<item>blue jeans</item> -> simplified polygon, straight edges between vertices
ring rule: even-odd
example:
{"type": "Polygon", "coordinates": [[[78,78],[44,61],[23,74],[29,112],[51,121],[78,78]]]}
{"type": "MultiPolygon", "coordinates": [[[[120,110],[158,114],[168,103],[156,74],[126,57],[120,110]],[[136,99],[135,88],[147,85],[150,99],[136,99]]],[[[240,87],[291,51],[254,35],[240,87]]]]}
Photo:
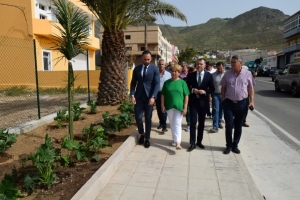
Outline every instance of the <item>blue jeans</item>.
{"type": "Polygon", "coordinates": [[[219,93],[213,93],[212,96],[212,109],[213,123],[213,127],[217,129],[219,128],[219,125],[222,121],[223,112],[222,101],[222,95],[219,93]]]}
{"type": "Polygon", "coordinates": [[[226,146],[231,148],[234,147],[238,147],[238,144],[240,140],[242,132],[242,126],[245,115],[245,109],[248,109],[247,100],[245,99],[236,103],[226,98],[223,102],[224,116],[226,125],[225,126],[226,146]],[[232,139],[232,131],[234,125],[234,136],[232,139]]]}

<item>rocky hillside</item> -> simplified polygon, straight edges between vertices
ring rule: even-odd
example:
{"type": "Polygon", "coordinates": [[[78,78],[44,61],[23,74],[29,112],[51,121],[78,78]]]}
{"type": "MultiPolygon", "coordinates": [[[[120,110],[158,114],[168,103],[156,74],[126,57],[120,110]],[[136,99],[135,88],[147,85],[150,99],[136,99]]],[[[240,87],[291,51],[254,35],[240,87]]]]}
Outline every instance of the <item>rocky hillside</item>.
{"type": "Polygon", "coordinates": [[[172,27],[168,25],[159,25],[165,37],[173,43],[181,48],[188,46],[201,50],[218,50],[248,48],[257,48],[269,50],[274,50],[281,51],[284,44],[283,33],[283,22],[288,16],[281,11],[276,9],[272,9],[264,7],[258,7],[235,17],[236,18],[225,18],[227,19],[215,18],[211,19],[205,23],[193,26],[185,27],[172,27]]]}

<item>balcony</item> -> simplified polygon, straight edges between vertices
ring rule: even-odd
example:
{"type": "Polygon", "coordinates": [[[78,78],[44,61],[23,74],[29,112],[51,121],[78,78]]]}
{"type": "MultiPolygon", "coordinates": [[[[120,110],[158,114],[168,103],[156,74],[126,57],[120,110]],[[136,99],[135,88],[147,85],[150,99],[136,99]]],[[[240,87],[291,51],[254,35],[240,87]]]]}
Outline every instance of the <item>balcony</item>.
{"type": "Polygon", "coordinates": [[[300,50],[300,44],[296,44],[286,47],[284,47],[283,52],[284,53],[292,52],[300,50]]]}
{"type": "Polygon", "coordinates": [[[298,24],[298,28],[296,28],[285,33],[284,34],[284,39],[285,39],[297,34],[300,34],[300,27],[298,24]]]}
{"type": "MultiPolygon", "coordinates": [[[[36,35],[45,37],[50,38],[53,36],[51,35],[60,35],[60,32],[50,23],[53,22],[49,20],[37,19],[34,18],[32,21],[33,23],[33,34],[36,35]]],[[[89,48],[95,50],[100,48],[99,45],[99,39],[95,37],[91,36],[89,36],[88,41],[90,43],[89,48]]]]}

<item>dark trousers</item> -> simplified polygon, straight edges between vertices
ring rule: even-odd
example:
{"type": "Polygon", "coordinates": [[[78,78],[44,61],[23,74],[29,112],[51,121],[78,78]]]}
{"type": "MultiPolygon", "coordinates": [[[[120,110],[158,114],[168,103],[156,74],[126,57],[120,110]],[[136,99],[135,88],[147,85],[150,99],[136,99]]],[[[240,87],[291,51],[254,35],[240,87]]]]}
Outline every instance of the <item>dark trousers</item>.
{"type": "Polygon", "coordinates": [[[208,99],[206,107],[206,114],[207,116],[211,116],[212,114],[210,110],[210,95],[208,95],[207,99],[208,97],[208,99]]]}
{"type": "Polygon", "coordinates": [[[247,103],[247,109],[245,109],[245,116],[243,122],[244,123],[246,123],[246,119],[248,114],[248,109],[249,101],[249,97],[246,99],[247,103]]]}
{"type": "Polygon", "coordinates": [[[195,144],[196,142],[196,129],[197,117],[198,119],[198,128],[197,143],[202,143],[204,127],[205,122],[206,110],[206,103],[202,104],[198,103],[197,104],[189,105],[190,111],[190,144],[195,144]],[[201,106],[202,105],[204,106],[201,106]]]}
{"type": "Polygon", "coordinates": [[[135,117],[138,129],[139,134],[141,134],[145,133],[145,139],[150,139],[150,134],[152,122],[152,117],[153,105],[149,105],[149,98],[144,95],[142,96],[144,97],[136,99],[136,103],[134,106],[135,117]],[[147,131],[144,131],[143,122],[143,114],[144,112],[145,122],[145,130],[147,131]]]}
{"type": "Polygon", "coordinates": [[[248,107],[247,104],[247,100],[245,99],[236,103],[226,98],[223,102],[224,117],[226,125],[225,126],[226,146],[231,148],[234,147],[238,147],[238,144],[240,140],[242,132],[242,125],[245,118],[245,109],[249,108],[248,107]],[[232,140],[232,131],[234,125],[234,135],[232,140]]]}
{"type": "Polygon", "coordinates": [[[156,100],[155,99],[156,105],[157,113],[159,120],[159,124],[163,127],[161,128],[166,128],[167,113],[165,112],[166,113],[162,113],[161,106],[161,92],[158,92],[156,100]]]}

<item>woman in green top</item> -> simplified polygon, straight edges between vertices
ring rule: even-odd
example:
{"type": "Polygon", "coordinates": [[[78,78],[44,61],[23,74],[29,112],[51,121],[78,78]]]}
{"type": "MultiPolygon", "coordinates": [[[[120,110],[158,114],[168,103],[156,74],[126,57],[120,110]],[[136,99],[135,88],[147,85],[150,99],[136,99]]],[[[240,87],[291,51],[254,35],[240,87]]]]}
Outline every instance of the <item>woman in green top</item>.
{"type": "Polygon", "coordinates": [[[171,74],[172,78],[164,82],[163,88],[161,94],[161,108],[162,112],[167,112],[169,120],[173,139],[172,146],[176,146],[176,149],[181,150],[180,142],[181,144],[181,129],[182,117],[186,115],[187,110],[189,90],[187,85],[185,81],[179,78],[179,74],[181,73],[182,69],[180,65],[177,64],[171,68],[171,74]]]}

